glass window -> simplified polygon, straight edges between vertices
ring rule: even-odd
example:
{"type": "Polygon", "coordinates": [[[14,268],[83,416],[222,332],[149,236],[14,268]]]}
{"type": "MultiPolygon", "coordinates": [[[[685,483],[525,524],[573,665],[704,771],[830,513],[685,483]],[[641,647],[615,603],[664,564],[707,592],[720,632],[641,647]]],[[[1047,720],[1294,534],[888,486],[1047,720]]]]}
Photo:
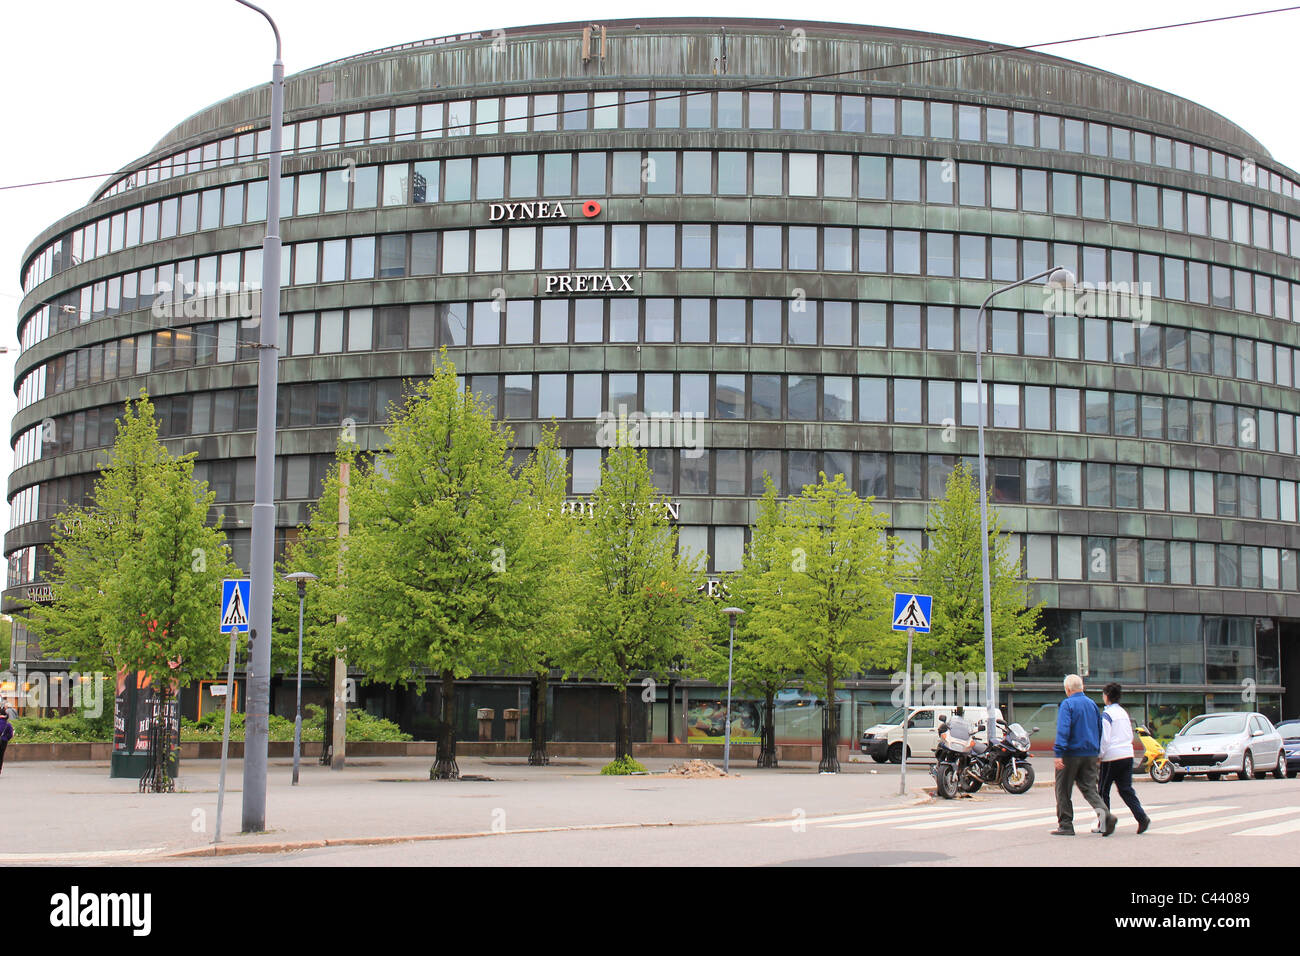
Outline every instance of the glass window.
{"type": "Polygon", "coordinates": [[[887,180],[885,157],[877,156],[858,156],[858,194],[861,199],[885,199],[887,194],[886,190],[887,180]]]}
{"type": "Polygon", "coordinates": [[[1027,212],[1047,212],[1047,174],[1044,170],[1021,169],[1021,180],[1023,209],[1027,212]]]}
{"type": "Polygon", "coordinates": [[[782,416],[781,390],[782,386],[782,376],[765,374],[753,374],[750,379],[751,391],[751,418],[761,420],[780,420],[782,416]]]}
{"type": "Polygon", "coordinates": [[[960,204],[968,206],[985,206],[985,164],[960,163],[958,167],[958,176],[960,204]]]}
{"type": "MultiPolygon", "coordinates": [[[[748,169],[747,154],[743,152],[725,151],[718,153],[718,179],[717,192],[721,195],[745,195],[748,191],[748,169]]],[[[629,191],[639,191],[634,189],[629,191]]]]}
{"type": "Polygon", "coordinates": [[[915,159],[895,158],[893,162],[893,188],[892,197],[894,201],[911,202],[920,202],[920,161],[915,159]]]}
{"type": "MultiPolygon", "coordinates": [[[[682,193],[687,194],[710,194],[712,190],[712,154],[704,151],[687,151],[683,154],[682,183],[682,193]]],[[[604,153],[598,154],[579,154],[601,156],[599,186],[583,184],[583,175],[581,162],[579,172],[579,191],[585,193],[599,194],[604,192],[604,153]]]]}

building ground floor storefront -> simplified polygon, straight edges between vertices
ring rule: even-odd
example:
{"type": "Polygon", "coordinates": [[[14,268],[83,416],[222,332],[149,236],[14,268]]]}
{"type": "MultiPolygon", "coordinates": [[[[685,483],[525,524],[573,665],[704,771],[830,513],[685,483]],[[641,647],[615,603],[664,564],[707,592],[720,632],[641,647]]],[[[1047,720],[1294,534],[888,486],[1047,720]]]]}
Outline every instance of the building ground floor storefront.
{"type": "MultiPolygon", "coordinates": [[[[1125,688],[1123,702],[1136,723],[1147,723],[1158,737],[1170,737],[1190,718],[1209,711],[1252,710],[1278,720],[1300,717],[1300,620],[1222,615],[1050,610],[1043,615],[1044,628],[1056,640],[1043,656],[1000,682],[999,704],[1010,719],[1040,730],[1033,735],[1036,747],[1051,746],[1063,675],[1077,671],[1086,649],[1088,693],[1099,701],[1103,684],[1118,680],[1125,688]]],[[[727,688],[698,680],[637,678],[627,690],[634,742],[723,744],[727,688]]],[[[531,739],[539,684],[529,677],[483,675],[457,682],[455,705],[457,738],[461,740],[531,739]]],[[[559,742],[608,742],[615,738],[618,695],[613,687],[579,679],[564,680],[554,671],[545,685],[548,740],[559,742]]],[[[353,706],[394,722],[417,739],[436,739],[441,705],[439,681],[395,686],[366,683],[364,673],[352,672],[353,706]]],[[[894,714],[903,699],[903,675],[881,670],[844,681],[836,696],[840,743],[855,748],[862,731],[894,714]]],[[[983,704],[985,680],[981,669],[961,673],[939,672],[921,653],[914,662],[912,703],[928,707],[919,720],[934,721],[957,704],[983,704]]],[[[825,704],[814,692],[795,685],[780,692],[774,700],[773,722],[777,744],[819,744],[825,704]]],[[[732,701],[733,743],[758,743],[765,702],[737,690],[732,701]]],[[[222,708],[221,681],[205,681],[181,691],[181,713],[192,720],[222,708]]],[[[27,661],[26,684],[44,683],[48,712],[67,709],[52,691],[65,679],[52,662],[27,661]]],[[[273,678],[273,712],[292,719],[297,689],[291,674],[273,678]]],[[[322,682],[304,678],[304,705],[325,707],[329,694],[322,682]]],[[[4,675],[6,698],[15,703],[17,673],[4,675]]],[[[243,709],[243,677],[238,679],[234,705],[243,709]]]]}

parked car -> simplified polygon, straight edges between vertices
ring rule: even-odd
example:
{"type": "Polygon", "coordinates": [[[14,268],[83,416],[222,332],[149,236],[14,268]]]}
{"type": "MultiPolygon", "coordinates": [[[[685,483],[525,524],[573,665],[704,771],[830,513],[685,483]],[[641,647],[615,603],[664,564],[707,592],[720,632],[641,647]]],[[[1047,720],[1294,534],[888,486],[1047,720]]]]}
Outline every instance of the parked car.
{"type": "Polygon", "coordinates": [[[1217,779],[1225,773],[1237,773],[1240,779],[1262,779],[1271,771],[1280,779],[1287,773],[1288,760],[1282,737],[1265,716],[1256,712],[1217,712],[1199,716],[1188,722],[1166,747],[1166,755],[1174,767],[1173,780],[1178,780],[1187,774],[1204,774],[1210,779],[1217,779]]]}
{"type": "Polygon", "coordinates": [[[1300,718],[1282,722],[1275,727],[1282,737],[1286,756],[1286,774],[1288,778],[1295,778],[1300,769],[1300,718]]]}
{"type": "MultiPolygon", "coordinates": [[[[901,763],[903,755],[903,726],[904,708],[899,708],[890,716],[862,732],[859,743],[860,751],[880,763],[901,763]]],[[[927,705],[915,705],[910,708],[910,720],[908,726],[908,757],[933,753],[938,741],[938,727],[941,718],[952,714],[954,707],[927,705]]],[[[963,715],[974,731],[977,724],[987,718],[987,709],[979,706],[964,707],[963,715]]],[[[977,731],[972,735],[977,739],[987,739],[987,735],[977,731]]],[[[994,708],[998,721],[1004,720],[1001,709],[994,708]]]]}

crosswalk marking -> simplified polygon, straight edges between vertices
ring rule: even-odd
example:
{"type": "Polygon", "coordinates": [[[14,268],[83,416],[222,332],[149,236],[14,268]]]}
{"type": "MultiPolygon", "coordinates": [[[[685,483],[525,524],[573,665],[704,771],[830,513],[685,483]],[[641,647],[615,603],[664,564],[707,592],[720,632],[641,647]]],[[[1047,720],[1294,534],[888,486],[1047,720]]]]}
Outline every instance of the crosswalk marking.
{"type": "Polygon", "coordinates": [[[825,823],[833,821],[847,821],[881,817],[885,818],[918,812],[916,807],[888,810],[880,810],[849,814],[828,815],[816,817],[800,818],[793,816],[787,820],[767,821],[750,824],[750,826],[764,828],[782,828],[789,827],[791,823],[814,824],[825,823]]]}
{"type": "Polygon", "coordinates": [[[1240,836],[1275,836],[1300,831],[1300,817],[1279,823],[1247,829],[1234,834],[1240,836]]]}
{"type": "MultiPolygon", "coordinates": [[[[1039,818],[1027,821],[1021,821],[976,827],[974,829],[999,831],[1026,828],[1033,826],[1057,824],[1057,818],[1053,811],[1039,818]]],[[[1156,817],[1157,821],[1192,816],[1219,810],[1231,810],[1237,808],[1228,806],[1206,806],[1159,813],[1156,817]]],[[[1116,825],[1120,827],[1135,826],[1135,821],[1128,817],[1122,817],[1116,825]]],[[[1150,811],[1162,809],[1157,805],[1148,805],[1143,808],[1150,811]]],[[[1076,825],[1080,819],[1076,814],[1076,825]]]]}
{"type": "Polygon", "coordinates": [[[1219,818],[1207,821],[1197,821],[1185,823],[1166,828],[1162,828],[1162,832],[1172,834],[1182,834],[1195,832],[1289,814],[1295,814],[1300,808],[1292,807],[1280,807],[1240,814],[1234,816],[1219,818]]]}
{"type": "Polygon", "coordinates": [[[961,814],[960,817],[947,817],[941,820],[910,824],[899,829],[917,830],[936,829],[946,827],[966,826],[984,820],[1006,819],[1043,814],[1043,808],[1031,809],[1002,809],[998,810],[988,809],[961,814]]]}
{"type": "MultiPolygon", "coordinates": [[[[1001,832],[1055,827],[1057,820],[1053,803],[1027,807],[1023,804],[955,802],[939,804],[920,804],[906,807],[841,814],[754,823],[749,826],[775,829],[807,825],[819,825],[829,829],[854,830],[881,827],[899,831],[977,830],[1001,832]]],[[[1275,836],[1300,832],[1300,805],[1236,813],[1242,807],[1228,804],[1183,805],[1173,804],[1146,804],[1145,808],[1153,818],[1153,833],[1174,835],[1233,828],[1232,836],[1275,836]],[[1241,825],[1270,820],[1274,821],[1242,830],[1241,825]]],[[[1122,806],[1112,809],[1120,818],[1116,828],[1132,830],[1137,824],[1122,806]]],[[[1093,814],[1088,806],[1076,815],[1076,825],[1092,826],[1093,814]]]]}
{"type": "Polygon", "coordinates": [[[891,825],[918,820],[933,820],[937,816],[946,819],[956,816],[966,817],[966,812],[964,808],[960,810],[953,808],[932,808],[928,810],[919,810],[891,819],[876,818],[845,823],[828,824],[828,828],[845,829],[855,829],[883,825],[891,825]]]}

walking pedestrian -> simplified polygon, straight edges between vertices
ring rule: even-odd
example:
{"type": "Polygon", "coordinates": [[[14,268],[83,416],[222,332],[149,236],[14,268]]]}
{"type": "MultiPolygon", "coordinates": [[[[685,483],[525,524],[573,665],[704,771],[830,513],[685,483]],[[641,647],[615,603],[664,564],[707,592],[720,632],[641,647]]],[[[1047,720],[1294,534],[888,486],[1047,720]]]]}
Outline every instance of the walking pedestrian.
{"type": "Polygon", "coordinates": [[[1117,820],[1104,803],[1098,790],[1099,762],[1102,720],[1099,708],[1083,694],[1084,684],[1080,675],[1070,674],[1064,680],[1065,700],[1058,706],[1057,733],[1054,747],[1055,761],[1055,790],[1058,827],[1051,835],[1074,835],[1072,789],[1076,784],[1086,800],[1097,813],[1105,837],[1114,832],[1117,820]]]}
{"type": "Polygon", "coordinates": [[[1116,682],[1105,684],[1103,691],[1104,710],[1102,715],[1100,785],[1101,794],[1106,807],[1110,808],[1110,793],[1112,785],[1117,785],[1120,796],[1137,821],[1137,833],[1142,834],[1150,827],[1150,818],[1141,805],[1133,786],[1132,774],[1134,754],[1132,721],[1120,702],[1123,686],[1116,682]]]}
{"type": "Polygon", "coordinates": [[[10,739],[13,737],[14,729],[9,720],[9,716],[7,710],[0,704],[0,772],[2,772],[4,756],[10,739]]]}

